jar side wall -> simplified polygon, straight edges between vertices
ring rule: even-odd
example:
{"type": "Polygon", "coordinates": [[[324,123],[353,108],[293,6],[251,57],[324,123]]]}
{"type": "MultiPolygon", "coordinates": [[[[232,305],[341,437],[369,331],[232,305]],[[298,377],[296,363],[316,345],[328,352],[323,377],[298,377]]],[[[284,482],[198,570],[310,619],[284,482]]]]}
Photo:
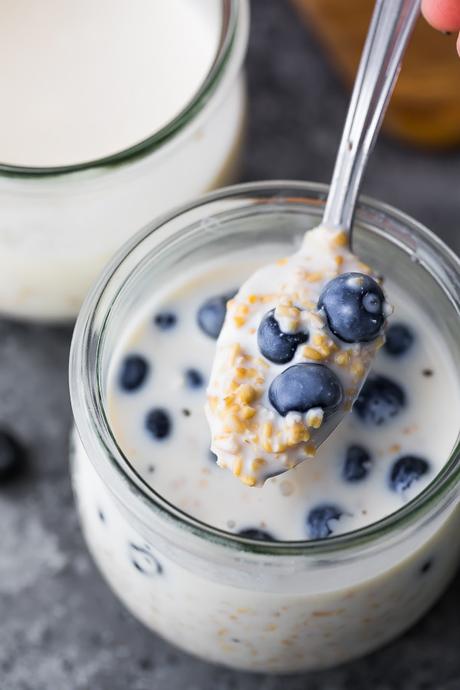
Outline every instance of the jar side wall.
{"type": "MultiPolygon", "coordinates": [[[[460,513],[458,509],[439,525],[431,537],[415,549],[408,543],[400,561],[391,564],[391,554],[386,569],[373,577],[361,571],[361,581],[352,583],[342,571],[339,579],[334,565],[335,589],[322,589],[326,567],[312,575],[317,589],[306,571],[302,579],[296,574],[297,588],[288,577],[272,586],[273,573],[269,564],[262,564],[242,586],[227,583],[220,573],[214,573],[211,549],[204,569],[199,574],[190,566],[185,553],[180,563],[151,534],[149,539],[138,532],[96,474],[80,445],[73,459],[73,483],[85,538],[95,561],[113,590],[134,615],[148,627],[187,651],[211,661],[251,671],[294,672],[329,667],[362,655],[383,644],[409,627],[431,607],[456,571],[460,553],[455,537],[460,521],[460,513]],[[297,585],[303,578],[303,588],[297,585]]],[[[240,564],[242,579],[244,565],[240,564]]]]}

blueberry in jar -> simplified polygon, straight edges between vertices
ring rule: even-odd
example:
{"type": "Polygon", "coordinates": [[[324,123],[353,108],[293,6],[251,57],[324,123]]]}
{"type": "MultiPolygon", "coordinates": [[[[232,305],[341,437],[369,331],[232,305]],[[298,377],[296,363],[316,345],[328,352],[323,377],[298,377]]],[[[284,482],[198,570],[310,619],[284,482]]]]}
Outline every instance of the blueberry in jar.
{"type": "Polygon", "coordinates": [[[321,294],[318,303],[318,310],[324,310],[328,325],[333,334],[343,341],[348,343],[367,342],[374,340],[380,333],[385,320],[385,297],[378,283],[368,275],[355,272],[350,272],[339,275],[327,284],[321,294]]]}
{"type": "Polygon", "coordinates": [[[343,513],[341,509],[335,505],[331,504],[323,504],[312,509],[307,516],[307,522],[310,539],[322,539],[326,538],[332,534],[333,529],[330,523],[339,520],[343,513]]]}
{"type": "Polygon", "coordinates": [[[24,469],[26,464],[26,453],[24,448],[15,436],[8,431],[0,429],[0,483],[4,483],[19,476],[24,469]]]}
{"type": "Polygon", "coordinates": [[[353,409],[357,416],[365,422],[379,426],[387,423],[393,418],[398,415],[405,406],[406,402],[406,396],[404,390],[395,382],[387,377],[380,375],[370,375],[364,384],[354,404],[353,409]]]}
{"type": "Polygon", "coordinates": [[[425,459],[418,456],[411,455],[407,455],[399,458],[394,464],[391,470],[389,481],[391,489],[398,493],[404,493],[416,481],[428,472],[430,468],[429,464],[425,459]]]}
{"type": "Polygon", "coordinates": [[[352,445],[347,448],[344,466],[342,474],[344,479],[349,482],[357,482],[365,479],[369,472],[371,464],[371,455],[365,448],[359,445],[352,445]]]}
{"type": "Polygon", "coordinates": [[[162,440],[166,438],[170,435],[172,426],[170,415],[164,408],[154,408],[148,412],[145,421],[146,428],[156,440],[162,440]]]}
{"type": "Polygon", "coordinates": [[[125,357],[122,362],[119,378],[120,387],[126,392],[132,392],[140,388],[146,379],[149,371],[149,365],[147,361],[143,356],[136,354],[132,354],[125,357]]]}
{"type": "Polygon", "coordinates": [[[259,528],[249,528],[238,531],[238,536],[250,539],[261,541],[275,541],[274,537],[268,532],[259,528]]]}
{"type": "Polygon", "coordinates": [[[384,352],[392,357],[399,357],[405,354],[411,347],[414,341],[414,337],[413,333],[409,327],[402,323],[394,323],[387,329],[386,336],[386,340],[384,346],[384,352]]]}
{"type": "Polygon", "coordinates": [[[184,375],[186,386],[191,389],[197,389],[203,387],[204,383],[204,378],[202,374],[199,370],[192,368],[186,370],[184,375]]]}
{"type": "Polygon", "coordinates": [[[285,364],[292,360],[295,354],[297,347],[308,340],[308,333],[302,331],[295,333],[284,333],[281,329],[278,322],[275,317],[274,309],[268,312],[263,318],[259,326],[257,333],[257,341],[259,349],[263,356],[270,361],[277,364],[285,364]]]}
{"type": "Polygon", "coordinates": [[[208,298],[200,307],[197,314],[197,321],[199,326],[204,333],[213,339],[217,339],[220,333],[225,319],[227,302],[237,293],[234,291],[229,294],[221,295],[208,298]]]}
{"type": "Polygon", "coordinates": [[[165,331],[172,329],[176,325],[177,321],[177,316],[172,312],[165,311],[159,313],[154,316],[154,323],[160,330],[165,331]]]}
{"type": "Polygon", "coordinates": [[[274,379],[269,388],[269,401],[278,413],[283,417],[292,411],[304,413],[313,408],[320,407],[326,414],[335,411],[343,400],[343,389],[338,377],[325,365],[313,363],[300,363],[286,369],[274,379]]]}

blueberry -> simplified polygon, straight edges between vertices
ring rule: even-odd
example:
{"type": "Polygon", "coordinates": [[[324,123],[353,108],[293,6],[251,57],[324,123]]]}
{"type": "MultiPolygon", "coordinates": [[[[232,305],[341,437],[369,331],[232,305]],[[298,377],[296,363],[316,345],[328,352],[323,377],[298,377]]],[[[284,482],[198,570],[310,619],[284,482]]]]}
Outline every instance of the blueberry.
{"type": "Polygon", "coordinates": [[[172,426],[170,417],[167,411],[161,408],[154,408],[148,412],[145,422],[146,429],[153,435],[153,437],[158,440],[162,440],[170,435],[172,426]]]}
{"type": "Polygon", "coordinates": [[[234,291],[229,294],[211,297],[204,302],[200,307],[197,314],[197,321],[199,326],[204,333],[213,339],[217,339],[219,335],[223,325],[226,313],[226,308],[227,302],[237,293],[234,291]]]}
{"type": "Polygon", "coordinates": [[[345,461],[343,469],[343,477],[346,481],[355,482],[363,480],[367,475],[369,471],[371,463],[371,455],[366,449],[358,445],[352,445],[347,448],[345,461]]]}
{"type": "Polygon", "coordinates": [[[26,456],[25,450],[21,443],[9,432],[5,430],[0,430],[0,483],[6,482],[15,478],[21,473],[25,466],[26,456]]]}
{"type": "Polygon", "coordinates": [[[264,530],[257,528],[248,528],[246,529],[240,530],[237,534],[242,537],[255,540],[262,541],[275,541],[274,537],[268,532],[264,530]]]}
{"type": "Polygon", "coordinates": [[[165,311],[159,313],[154,316],[154,323],[159,329],[164,331],[169,330],[174,327],[177,322],[177,317],[174,313],[165,311]]]}
{"type": "Polygon", "coordinates": [[[148,374],[149,368],[148,362],[146,360],[142,355],[132,354],[125,357],[122,363],[119,379],[120,386],[124,391],[129,392],[136,390],[143,384],[148,374]]]}
{"type": "Polygon", "coordinates": [[[390,473],[390,485],[391,489],[398,493],[402,493],[408,489],[412,484],[429,471],[430,467],[429,463],[424,459],[420,457],[411,455],[407,455],[399,458],[394,464],[390,473]]]}
{"type": "Polygon", "coordinates": [[[310,363],[301,363],[289,367],[276,377],[271,384],[269,390],[269,399],[271,404],[281,416],[286,416],[289,411],[295,411],[303,413],[312,408],[321,407],[326,413],[334,411],[341,403],[343,396],[342,386],[338,378],[330,369],[323,365],[310,363]]]}
{"type": "Polygon", "coordinates": [[[193,389],[201,388],[204,384],[204,378],[200,371],[194,368],[190,368],[185,371],[185,382],[187,387],[193,389]]]}
{"type": "Polygon", "coordinates": [[[161,574],[163,570],[161,565],[148,546],[138,546],[130,542],[129,546],[130,558],[133,565],[137,570],[145,575],[150,576],[161,574]]]}
{"type": "Polygon", "coordinates": [[[211,462],[215,464],[216,464],[218,459],[216,454],[210,449],[208,449],[208,457],[211,462]]]}
{"type": "Polygon", "coordinates": [[[384,312],[384,295],[378,283],[371,277],[360,273],[354,272],[341,274],[329,282],[321,293],[318,304],[318,309],[324,309],[330,330],[343,341],[352,343],[371,341],[379,335],[385,319],[384,312]]]}
{"type": "Polygon", "coordinates": [[[270,361],[277,364],[285,364],[292,360],[295,354],[297,347],[308,340],[308,333],[300,332],[291,334],[282,332],[278,323],[274,315],[274,308],[264,316],[259,326],[257,334],[257,340],[259,349],[263,356],[270,361]]]}
{"type": "Polygon", "coordinates": [[[396,383],[387,377],[378,375],[368,377],[361,390],[354,404],[354,412],[365,422],[374,424],[378,426],[385,424],[392,418],[396,416],[406,404],[406,396],[404,390],[396,383]]]}
{"type": "Polygon", "coordinates": [[[406,353],[412,345],[414,341],[414,336],[412,331],[403,323],[394,323],[387,329],[386,340],[384,347],[384,351],[390,356],[397,357],[406,353]]]}
{"type": "Polygon", "coordinates": [[[310,539],[323,539],[328,537],[333,531],[329,523],[334,520],[339,520],[343,513],[342,510],[335,505],[329,504],[325,504],[317,506],[310,511],[307,518],[310,539]]]}

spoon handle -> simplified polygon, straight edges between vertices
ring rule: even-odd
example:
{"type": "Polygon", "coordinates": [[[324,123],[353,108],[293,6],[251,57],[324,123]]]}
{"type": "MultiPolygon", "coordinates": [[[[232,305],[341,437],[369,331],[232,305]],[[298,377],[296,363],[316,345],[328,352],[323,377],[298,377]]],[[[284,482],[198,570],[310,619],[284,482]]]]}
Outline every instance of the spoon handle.
{"type": "Polygon", "coordinates": [[[351,241],[351,229],[357,197],[365,168],[398,75],[403,54],[420,11],[421,0],[377,0],[361,58],[337,156],[323,220],[323,226],[348,231],[351,241]]]}

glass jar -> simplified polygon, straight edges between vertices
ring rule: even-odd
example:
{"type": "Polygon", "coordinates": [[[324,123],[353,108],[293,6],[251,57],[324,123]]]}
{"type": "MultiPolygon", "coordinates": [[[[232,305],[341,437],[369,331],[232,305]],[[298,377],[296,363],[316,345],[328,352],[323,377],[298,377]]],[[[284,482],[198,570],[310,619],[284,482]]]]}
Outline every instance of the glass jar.
{"type": "MultiPolygon", "coordinates": [[[[451,578],[459,561],[459,445],[454,448],[442,471],[419,496],[385,519],[352,533],[309,542],[255,542],[215,529],[183,513],[145,483],[118,447],[105,415],[108,366],[121,329],[132,311],[141,307],[166,280],[209,258],[237,248],[256,253],[262,244],[278,247],[280,257],[296,249],[305,230],[318,224],[323,212],[326,187],[307,183],[278,182],[243,185],[219,191],[173,212],[150,225],[127,244],[108,267],[86,301],[78,319],[71,352],[70,383],[76,430],[72,466],[73,482],[83,529],[91,554],[114,591],[138,619],[176,645],[207,660],[242,669],[269,672],[295,672],[332,666],[372,651],[409,627],[433,604],[451,578]]],[[[456,362],[460,354],[460,260],[429,231],[397,210],[370,200],[362,200],[356,214],[354,245],[357,253],[424,305],[428,319],[441,333],[456,362]]]]}
{"type": "Polygon", "coordinates": [[[242,65],[248,38],[249,16],[247,0],[221,0],[222,29],[218,52],[210,72],[190,103],[167,125],[137,145],[112,156],[79,165],[55,168],[29,168],[0,165],[0,313],[14,317],[56,321],[75,317],[87,291],[108,259],[121,244],[153,217],[205,191],[235,181],[241,151],[245,116],[245,92],[242,65]]]}

